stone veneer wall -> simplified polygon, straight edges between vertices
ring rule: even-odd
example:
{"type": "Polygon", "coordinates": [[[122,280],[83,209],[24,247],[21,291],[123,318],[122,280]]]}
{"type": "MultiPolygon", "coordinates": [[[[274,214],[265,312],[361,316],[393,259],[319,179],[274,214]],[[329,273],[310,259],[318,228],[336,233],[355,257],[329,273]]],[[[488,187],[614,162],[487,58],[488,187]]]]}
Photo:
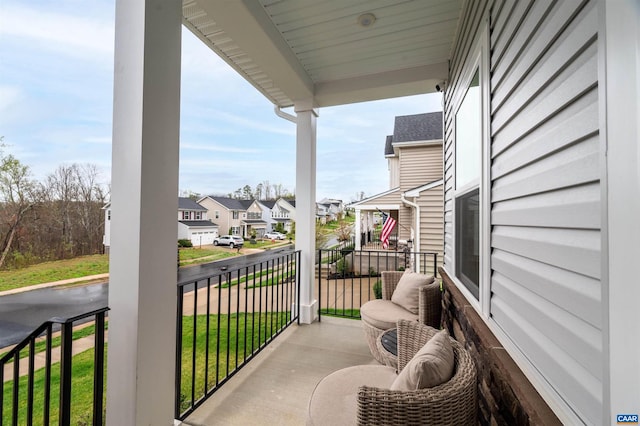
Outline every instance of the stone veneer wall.
{"type": "Polygon", "coordinates": [[[478,424],[485,425],[562,425],[559,420],[534,388],[478,314],[453,283],[445,271],[441,267],[439,271],[443,279],[443,325],[455,339],[462,343],[476,362],[478,373],[478,424]]]}

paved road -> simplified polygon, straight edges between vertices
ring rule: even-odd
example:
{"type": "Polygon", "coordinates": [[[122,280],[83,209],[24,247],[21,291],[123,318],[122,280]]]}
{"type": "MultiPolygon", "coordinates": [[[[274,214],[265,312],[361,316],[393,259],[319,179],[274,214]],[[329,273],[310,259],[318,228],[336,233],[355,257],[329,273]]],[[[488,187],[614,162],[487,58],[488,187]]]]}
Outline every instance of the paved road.
{"type": "MultiPolygon", "coordinates": [[[[62,288],[50,288],[31,291],[0,297],[0,348],[20,342],[25,337],[38,326],[52,317],[66,318],[104,307],[108,305],[108,283],[62,288]]],[[[267,251],[179,269],[178,282],[192,282],[208,276],[213,276],[223,272],[242,268],[274,256],[293,252],[293,246],[289,245],[284,247],[267,251]]]]}
{"type": "Polygon", "coordinates": [[[107,306],[108,288],[107,283],[65,288],[50,288],[3,296],[0,300],[0,347],[11,345],[19,342],[38,326],[52,317],[58,317],[67,318],[107,306]]]}

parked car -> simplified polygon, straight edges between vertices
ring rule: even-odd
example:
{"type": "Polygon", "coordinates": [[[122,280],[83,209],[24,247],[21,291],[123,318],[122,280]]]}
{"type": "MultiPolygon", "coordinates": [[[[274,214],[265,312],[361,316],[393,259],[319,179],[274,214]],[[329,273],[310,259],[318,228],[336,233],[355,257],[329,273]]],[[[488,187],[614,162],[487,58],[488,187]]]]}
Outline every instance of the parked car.
{"type": "Polygon", "coordinates": [[[244,243],[243,237],[232,235],[223,235],[215,238],[213,242],[215,246],[221,245],[222,246],[228,246],[231,248],[238,247],[242,247],[244,243]]]}
{"type": "Polygon", "coordinates": [[[278,232],[272,231],[274,232],[269,232],[264,234],[263,238],[267,239],[276,240],[284,240],[286,237],[287,236],[283,234],[278,232]]]}

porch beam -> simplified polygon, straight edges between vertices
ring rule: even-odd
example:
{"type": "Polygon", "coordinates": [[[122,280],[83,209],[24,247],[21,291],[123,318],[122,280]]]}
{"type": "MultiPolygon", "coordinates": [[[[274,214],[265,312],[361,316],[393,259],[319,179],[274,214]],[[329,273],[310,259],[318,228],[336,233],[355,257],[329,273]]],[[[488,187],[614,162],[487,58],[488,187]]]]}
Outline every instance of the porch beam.
{"type": "Polygon", "coordinates": [[[317,301],[314,297],[315,234],[316,162],[316,121],[318,114],[311,100],[303,102],[296,103],[295,107],[297,128],[296,133],[296,250],[301,250],[301,263],[299,270],[301,279],[300,298],[300,315],[302,323],[309,324],[317,318],[317,301]]]}
{"type": "Polygon", "coordinates": [[[182,0],[147,1],[116,0],[112,166],[112,212],[109,299],[109,333],[107,387],[107,424],[112,425],[173,425],[174,417],[176,301],[176,222],[178,183],[180,89],[182,0]]]}

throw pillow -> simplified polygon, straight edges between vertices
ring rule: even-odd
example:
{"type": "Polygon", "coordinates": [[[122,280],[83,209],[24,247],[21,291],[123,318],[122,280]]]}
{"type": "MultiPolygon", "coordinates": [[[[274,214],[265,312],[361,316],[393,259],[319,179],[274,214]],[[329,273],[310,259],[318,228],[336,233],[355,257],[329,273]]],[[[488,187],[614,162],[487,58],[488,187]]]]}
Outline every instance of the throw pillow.
{"type": "Polygon", "coordinates": [[[391,301],[413,313],[418,315],[419,297],[418,289],[433,282],[435,277],[429,276],[419,273],[405,272],[400,279],[391,297],[391,301]]]}
{"type": "Polygon", "coordinates": [[[414,356],[407,364],[394,381],[390,389],[408,391],[415,390],[437,386],[450,380],[453,375],[454,369],[454,355],[453,348],[449,340],[449,335],[446,330],[442,330],[434,335],[414,356]]]}

